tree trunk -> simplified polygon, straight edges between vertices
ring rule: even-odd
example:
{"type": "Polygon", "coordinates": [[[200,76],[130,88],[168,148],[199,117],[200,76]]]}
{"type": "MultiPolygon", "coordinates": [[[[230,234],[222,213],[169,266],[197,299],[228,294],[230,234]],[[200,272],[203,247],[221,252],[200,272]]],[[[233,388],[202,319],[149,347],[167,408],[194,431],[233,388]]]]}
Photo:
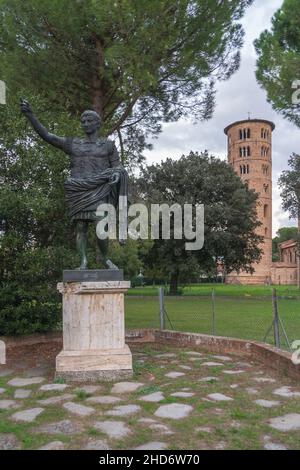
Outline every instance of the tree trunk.
{"type": "Polygon", "coordinates": [[[170,295],[177,295],[178,293],[178,288],[179,274],[179,270],[177,269],[171,273],[170,282],[170,295]]]}
{"type": "Polygon", "coordinates": [[[104,67],[104,53],[102,44],[99,38],[94,34],[95,48],[95,58],[93,74],[92,79],[93,93],[92,100],[93,110],[97,112],[103,120],[103,108],[104,96],[103,85],[101,77],[101,72],[104,67]]]}

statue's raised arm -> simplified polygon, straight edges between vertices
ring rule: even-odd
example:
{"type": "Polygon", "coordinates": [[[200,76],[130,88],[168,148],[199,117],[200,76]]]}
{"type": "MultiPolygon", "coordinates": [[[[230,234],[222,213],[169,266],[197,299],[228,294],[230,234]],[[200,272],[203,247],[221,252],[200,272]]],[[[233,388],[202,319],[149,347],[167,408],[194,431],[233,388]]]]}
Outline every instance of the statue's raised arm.
{"type": "Polygon", "coordinates": [[[33,112],[30,104],[27,100],[21,99],[20,107],[22,112],[30,122],[32,126],[40,137],[48,143],[64,151],[66,150],[66,138],[58,136],[49,132],[39,121],[33,112]]]}

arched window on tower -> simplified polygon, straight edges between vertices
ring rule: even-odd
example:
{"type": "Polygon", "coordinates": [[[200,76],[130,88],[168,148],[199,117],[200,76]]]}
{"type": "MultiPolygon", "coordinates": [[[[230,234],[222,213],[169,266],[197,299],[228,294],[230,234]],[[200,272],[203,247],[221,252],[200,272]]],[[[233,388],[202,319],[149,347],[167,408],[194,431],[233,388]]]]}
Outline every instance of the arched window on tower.
{"type": "Polygon", "coordinates": [[[240,174],[243,174],[243,168],[241,164],[240,167],[240,174]]]}
{"type": "Polygon", "coordinates": [[[240,140],[244,139],[243,138],[243,132],[240,128],[239,132],[240,140]]]}
{"type": "Polygon", "coordinates": [[[268,234],[268,228],[265,228],[265,236],[269,235],[268,234]]]}
{"type": "Polygon", "coordinates": [[[263,189],[264,187],[264,192],[267,193],[268,193],[269,187],[269,185],[265,183],[264,182],[263,189]]]}
{"type": "Polygon", "coordinates": [[[267,176],[269,171],[269,169],[268,165],[263,164],[262,166],[262,170],[263,174],[267,176]]]}
{"type": "Polygon", "coordinates": [[[251,149],[249,145],[247,148],[247,156],[249,156],[250,158],[251,154],[251,149]]]}
{"type": "Polygon", "coordinates": [[[263,146],[261,148],[261,156],[264,157],[268,156],[269,152],[269,147],[263,146]]]}
{"type": "Polygon", "coordinates": [[[264,206],[264,210],[263,208],[264,212],[264,217],[268,217],[268,206],[266,203],[264,206]]]}
{"type": "Polygon", "coordinates": [[[250,139],[251,135],[251,131],[249,127],[247,130],[247,138],[250,139]]]}

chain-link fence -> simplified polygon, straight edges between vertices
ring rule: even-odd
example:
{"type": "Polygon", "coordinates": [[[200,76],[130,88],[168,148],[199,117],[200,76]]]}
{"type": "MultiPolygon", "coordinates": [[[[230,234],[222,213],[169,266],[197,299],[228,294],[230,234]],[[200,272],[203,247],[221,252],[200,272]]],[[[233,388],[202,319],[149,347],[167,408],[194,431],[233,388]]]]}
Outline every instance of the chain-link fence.
{"type": "Polygon", "coordinates": [[[126,327],[131,328],[157,328],[222,336],[266,342],[290,351],[293,341],[300,340],[300,296],[294,293],[290,295],[287,289],[286,295],[277,295],[276,290],[270,291],[270,295],[261,297],[260,296],[246,295],[239,297],[224,296],[213,288],[210,295],[204,296],[181,296],[177,297],[165,296],[162,287],[157,290],[157,296],[127,296],[126,301],[126,327]]]}

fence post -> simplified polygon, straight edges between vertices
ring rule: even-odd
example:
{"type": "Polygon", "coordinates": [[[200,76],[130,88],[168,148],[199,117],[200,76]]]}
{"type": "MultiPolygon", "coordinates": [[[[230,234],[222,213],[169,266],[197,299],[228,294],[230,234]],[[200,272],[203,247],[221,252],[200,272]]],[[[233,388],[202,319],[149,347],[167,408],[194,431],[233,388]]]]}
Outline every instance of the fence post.
{"type": "Polygon", "coordinates": [[[215,329],[215,290],[213,287],[212,292],[212,335],[214,335],[216,334],[215,329]]]}
{"type": "Polygon", "coordinates": [[[279,323],[278,304],[277,297],[277,293],[275,288],[273,288],[272,299],[273,308],[274,320],[274,336],[275,346],[278,348],[280,348],[280,338],[279,323]]]}
{"type": "Polygon", "coordinates": [[[159,295],[160,313],[160,329],[163,330],[165,329],[165,316],[164,299],[164,291],[163,287],[160,287],[159,290],[159,295]]]}

